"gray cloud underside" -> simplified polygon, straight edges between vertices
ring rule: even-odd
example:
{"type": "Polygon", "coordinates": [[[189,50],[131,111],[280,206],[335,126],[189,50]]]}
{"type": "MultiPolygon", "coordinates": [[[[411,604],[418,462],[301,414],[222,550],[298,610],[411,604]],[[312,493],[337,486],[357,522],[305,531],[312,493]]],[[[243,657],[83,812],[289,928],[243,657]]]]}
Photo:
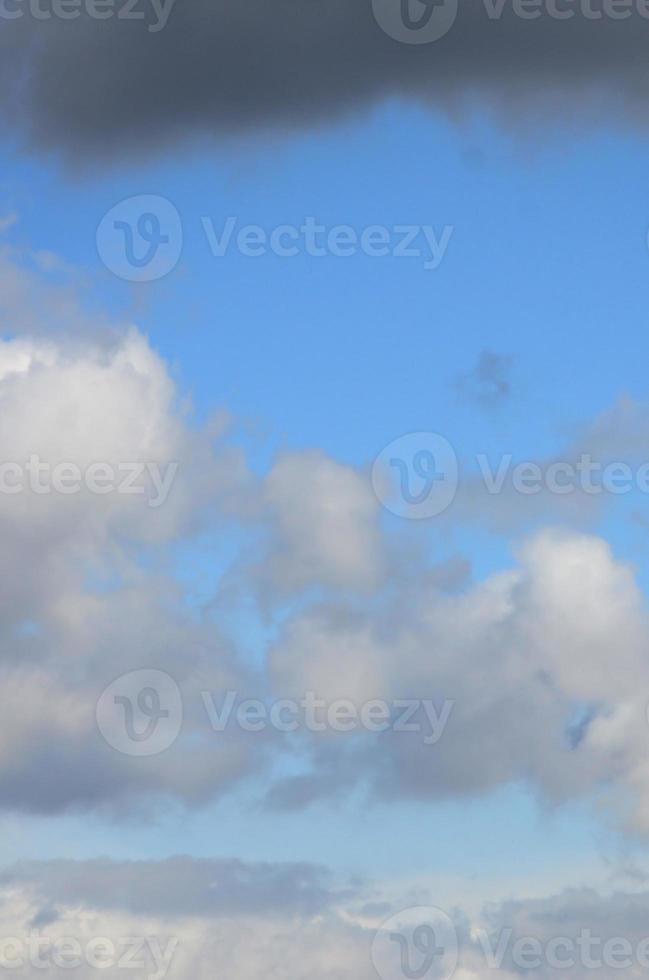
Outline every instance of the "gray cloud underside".
{"type": "Polygon", "coordinates": [[[105,910],[120,910],[133,914],[149,914],[177,916],[243,914],[256,915],[274,913],[315,915],[321,912],[334,900],[326,872],[315,865],[248,863],[235,859],[196,859],[188,857],[173,857],[162,861],[142,861],[120,862],[104,859],[77,862],[64,860],[41,862],[22,862],[0,873],[0,889],[20,885],[29,887],[48,908],[53,900],[60,905],[85,906],[105,910]]]}
{"type": "MultiPolygon", "coordinates": [[[[464,3],[450,34],[433,44],[400,44],[379,29],[368,0],[329,0],[325,3],[300,0],[178,0],[164,29],[153,34],[147,29],[156,19],[148,3],[141,2],[146,21],[108,20],[37,21],[29,17],[2,23],[0,33],[0,72],[7,120],[34,143],[66,153],[74,159],[149,150],[185,137],[222,136],[252,129],[309,127],[396,96],[403,96],[455,112],[464,100],[489,107],[515,121],[527,116],[533,102],[554,118],[564,115],[581,118],[615,109],[615,117],[645,119],[649,72],[647,53],[649,22],[634,10],[627,20],[589,20],[578,12],[569,20],[555,20],[546,13],[535,21],[515,16],[508,3],[501,19],[490,19],[482,2],[464,3]]],[[[593,9],[600,9],[603,0],[593,0],[593,9]]]]}
{"type": "MultiPolygon", "coordinates": [[[[0,874],[0,910],[4,935],[19,945],[35,934],[56,945],[64,937],[76,939],[83,949],[97,935],[123,945],[125,936],[146,938],[171,952],[163,970],[155,971],[151,961],[142,975],[175,980],[207,980],[214,975],[215,964],[227,963],[232,980],[255,980],[269,969],[280,980],[306,975],[317,980],[339,980],[343,977],[376,980],[378,966],[386,967],[385,952],[372,945],[377,931],[390,929],[390,917],[413,903],[412,893],[395,894],[390,882],[366,882],[341,891],[332,886],[332,877],[316,866],[285,864],[253,864],[231,860],[177,857],[162,861],[125,862],[106,860],[81,862],[65,861],[18,863],[0,874]]],[[[595,955],[601,957],[603,943],[623,939],[633,952],[646,942],[649,894],[646,890],[605,892],[589,888],[569,889],[543,897],[515,897],[505,902],[493,901],[478,914],[455,905],[438,882],[435,887],[420,884],[417,901],[445,909],[455,928],[459,953],[458,976],[483,980],[496,976],[511,980],[523,972],[512,957],[516,941],[531,936],[543,951],[559,936],[575,942],[586,929],[596,938],[595,955]],[[497,969],[489,967],[488,952],[501,958],[497,969]]],[[[526,975],[542,980],[556,975],[542,956],[540,963],[525,968],[526,975]]],[[[568,975],[585,980],[593,971],[578,961],[568,975]]],[[[644,976],[642,967],[634,960],[624,974],[633,978],[644,976]]],[[[97,972],[84,962],[75,973],[83,980],[97,972]]],[[[22,975],[32,978],[42,974],[43,967],[26,965],[22,975]]],[[[50,965],[48,976],[64,977],[67,973],[50,965]]],[[[561,959],[566,955],[562,947],[556,955],[561,959]]],[[[118,969],[104,975],[118,976],[118,969]]]]}

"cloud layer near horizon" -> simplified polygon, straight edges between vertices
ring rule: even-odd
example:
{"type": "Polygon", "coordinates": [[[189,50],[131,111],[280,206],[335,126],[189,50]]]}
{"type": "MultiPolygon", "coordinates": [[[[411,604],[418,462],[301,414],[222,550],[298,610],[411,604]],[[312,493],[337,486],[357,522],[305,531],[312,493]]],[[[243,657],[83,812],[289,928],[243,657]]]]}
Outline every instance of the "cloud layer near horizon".
{"type": "MultiPolygon", "coordinates": [[[[161,980],[209,980],[223,963],[233,980],[254,980],[270,968],[276,980],[294,980],[296,975],[331,980],[352,976],[362,980],[392,979],[401,975],[392,959],[399,951],[391,930],[434,921],[432,907],[443,910],[445,929],[436,936],[458,946],[457,980],[510,979],[525,974],[540,980],[557,975],[551,957],[564,963],[571,954],[576,961],[569,974],[581,980],[593,975],[592,962],[603,961],[608,942],[613,968],[626,956],[625,975],[635,979],[647,972],[639,959],[649,956],[649,894],[641,885],[630,892],[576,888],[538,897],[519,896],[503,902],[496,898],[472,914],[457,906],[445,908],[445,897],[429,882],[396,885],[389,881],[345,882],[318,866],[282,863],[266,864],[179,856],[160,861],[44,861],[18,863],[0,873],[0,957],[5,967],[21,956],[25,962],[20,975],[38,977],[47,965],[49,976],[64,977],[70,972],[71,939],[83,961],[95,955],[100,942],[103,975],[110,978],[123,975],[126,966],[109,965],[105,957],[130,951],[143,964],[136,975],[161,980]],[[587,931],[594,942],[581,954],[578,941],[587,931]],[[29,961],[37,938],[40,965],[29,961]],[[530,962],[530,940],[538,951],[538,964],[530,962]],[[524,960],[519,956],[517,943],[527,943],[524,960]]],[[[82,962],[74,971],[83,980],[96,975],[97,967],[82,962]]],[[[441,978],[449,976],[440,960],[428,975],[441,978]]]]}

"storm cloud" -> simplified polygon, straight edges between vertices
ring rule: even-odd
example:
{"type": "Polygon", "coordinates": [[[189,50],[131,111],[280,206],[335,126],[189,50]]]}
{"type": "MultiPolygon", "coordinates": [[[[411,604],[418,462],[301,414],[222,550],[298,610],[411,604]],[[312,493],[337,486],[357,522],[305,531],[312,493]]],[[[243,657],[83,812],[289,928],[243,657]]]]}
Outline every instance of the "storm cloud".
{"type": "MultiPolygon", "coordinates": [[[[645,122],[649,71],[646,55],[649,32],[649,10],[641,0],[482,0],[460,3],[456,18],[452,0],[433,10],[432,17],[448,17],[449,30],[432,43],[405,43],[397,0],[357,0],[187,0],[101,4],[102,20],[87,0],[64,4],[68,19],[54,15],[53,0],[4,0],[0,17],[0,67],[5,119],[33,145],[62,152],[71,160],[110,158],[160,149],[187,139],[223,141],[232,135],[272,130],[283,132],[313,127],[353,112],[365,111],[394,96],[454,114],[477,108],[492,110],[509,124],[533,126],[532,119],[584,121],[602,116],[645,122]]],[[[420,0],[410,0],[414,20],[427,12],[420,0]]]]}

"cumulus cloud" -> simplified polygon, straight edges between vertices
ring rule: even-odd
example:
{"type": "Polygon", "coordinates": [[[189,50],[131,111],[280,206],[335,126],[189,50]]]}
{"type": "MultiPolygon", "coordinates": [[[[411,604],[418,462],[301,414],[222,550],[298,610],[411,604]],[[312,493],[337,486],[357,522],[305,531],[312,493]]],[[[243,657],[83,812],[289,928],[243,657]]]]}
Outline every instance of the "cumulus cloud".
{"type": "MultiPolygon", "coordinates": [[[[273,806],[296,807],[358,788],[383,799],[437,799],[488,793],[506,784],[523,782],[552,802],[606,793],[619,821],[644,832],[649,830],[649,784],[645,767],[648,611],[633,570],[616,559],[606,542],[596,535],[544,529],[522,539],[514,567],[471,584],[464,565],[434,567],[422,541],[384,522],[366,470],[335,461],[319,450],[281,452],[264,474],[252,475],[241,452],[213,427],[197,428],[163,361],[135,328],[108,331],[19,333],[0,342],[0,511],[2,596],[0,600],[0,806],[44,813],[85,806],[122,812],[164,796],[195,807],[262,773],[256,788],[273,806]],[[182,710],[178,731],[160,750],[143,758],[122,751],[94,716],[102,692],[118,677],[129,674],[120,703],[153,710],[150,687],[136,690],[140,669],[162,671],[176,687],[182,710]],[[268,723],[257,730],[223,708],[234,691],[238,702],[258,698],[263,708],[287,698],[299,704],[309,693],[329,704],[342,699],[358,708],[378,699],[390,706],[386,731],[315,729],[302,720],[290,729],[268,723]],[[225,526],[239,546],[206,611],[193,609],[171,559],[176,547],[225,526]],[[142,493],[101,492],[85,483],[74,492],[47,491],[47,479],[62,465],[84,475],[99,464],[117,474],[122,464],[139,466],[135,481],[142,493]],[[254,668],[247,645],[219,626],[219,615],[239,612],[244,602],[247,622],[262,612],[271,628],[254,668]],[[419,701],[414,731],[394,723],[405,702],[419,701]],[[30,483],[33,458],[44,468],[45,492],[30,483]],[[276,779],[288,761],[295,776],[276,779]]],[[[625,400],[591,424],[573,442],[600,454],[641,454],[648,415],[642,407],[625,400]]]]}
{"type": "Polygon", "coordinates": [[[359,784],[385,799],[409,797],[431,800],[483,793],[510,782],[524,782],[556,802],[591,793],[614,781],[636,825],[646,826],[649,803],[643,762],[649,731],[646,718],[646,647],[649,636],[648,610],[630,569],[615,560],[605,542],[593,536],[545,531],[529,539],[519,551],[519,566],[453,596],[429,587],[405,590],[379,612],[325,603],[302,611],[289,621],[269,657],[276,690],[297,697],[298,691],[311,690],[326,701],[349,698],[358,706],[379,698],[396,707],[405,700],[431,699],[439,718],[445,702],[453,705],[440,738],[431,745],[432,722],[420,713],[411,732],[390,728],[377,738],[360,729],[345,736],[329,731],[308,737],[312,743],[312,769],[273,788],[273,804],[294,807],[359,784]]]}
{"type": "Polygon", "coordinates": [[[47,813],[74,805],[121,808],[136,800],[169,795],[192,805],[207,802],[270,758],[305,750],[311,763],[300,777],[273,785],[270,798],[275,805],[298,806],[361,784],[383,798],[473,796],[522,779],[554,801],[592,793],[609,780],[623,788],[634,824],[645,826],[649,795],[643,765],[646,723],[639,685],[646,672],[647,611],[631,570],[615,560],[606,544],[596,537],[545,531],[528,539],[519,552],[519,567],[449,594],[418,559],[422,576],[399,576],[366,475],[314,451],[281,455],[264,477],[253,480],[240,456],[191,426],[164,365],[142,336],[132,329],[107,343],[17,338],[0,345],[0,439],[5,460],[24,462],[34,454],[51,468],[71,460],[82,472],[98,462],[177,462],[178,474],[162,506],[150,507],[147,495],[21,492],[0,494],[3,647],[0,696],[5,723],[0,744],[0,803],[47,813]],[[264,585],[266,605],[275,611],[316,589],[288,616],[262,670],[251,673],[236,649],[212,624],[197,622],[184,606],[182,589],[171,573],[149,571],[145,557],[228,515],[258,522],[263,532],[261,554],[238,568],[251,597],[264,585]],[[216,735],[208,723],[203,691],[220,703],[230,690],[249,697],[301,699],[310,690],[327,702],[428,699],[432,708],[415,733],[392,730],[380,736],[303,731],[282,738],[272,729],[253,733],[235,724],[216,735]],[[179,738],[158,756],[134,761],[105,744],[98,733],[93,710],[103,688],[120,675],[146,666],[169,673],[180,690],[186,712],[179,738]],[[440,717],[445,725],[431,744],[440,717]]]}
{"type": "Polygon", "coordinates": [[[318,450],[296,453],[284,453],[275,462],[265,479],[263,494],[272,531],[270,547],[263,566],[263,578],[267,589],[290,594],[313,585],[323,585],[340,590],[372,591],[382,582],[386,571],[386,554],[379,526],[380,508],[367,479],[353,467],[340,464],[318,450]]]}
{"type": "Polygon", "coordinates": [[[401,576],[365,474],[314,451],[281,454],[264,477],[252,479],[241,456],[192,427],[164,364],[141,335],[132,329],[101,343],[70,338],[15,338],[0,344],[0,438],[4,460],[23,464],[34,455],[51,469],[72,461],[82,473],[95,464],[152,463],[179,467],[162,505],[150,507],[150,494],[41,493],[30,487],[0,495],[3,593],[0,609],[2,641],[0,703],[5,721],[0,745],[0,804],[46,813],[74,806],[120,807],[166,795],[196,806],[223,792],[268,759],[296,752],[311,761],[301,776],[272,786],[273,805],[296,806],[361,785],[385,799],[479,794],[522,779],[554,801],[593,793],[608,781],[620,786],[634,826],[649,827],[649,785],[643,768],[647,723],[641,694],[649,626],[646,607],[631,570],[615,560],[605,542],[593,536],[545,531],[532,537],[519,550],[519,567],[449,594],[418,556],[420,576],[401,576]],[[185,607],[181,585],[162,564],[152,573],[146,555],[161,557],[166,547],[223,518],[257,522],[262,531],[260,551],[238,568],[249,597],[264,587],[264,602],[284,623],[262,669],[251,673],[239,651],[210,623],[196,620],[185,607]],[[426,699],[431,705],[417,732],[391,730],[379,737],[364,733],[254,732],[234,723],[216,735],[208,723],[203,691],[221,705],[228,690],[249,697],[301,699],[310,690],[327,702],[426,699]],[[181,735],[162,753],[146,759],[130,759],[101,740],[93,713],[99,694],[116,676],[144,667],[165,671],[178,685],[185,709],[181,735]],[[302,599],[288,616],[284,607],[302,599]]]}
{"type": "MultiPolygon", "coordinates": [[[[47,813],[75,805],[120,807],[135,797],[172,794],[190,800],[205,800],[248,771],[247,750],[237,739],[197,743],[190,760],[180,751],[139,771],[100,739],[95,718],[95,704],[104,687],[120,674],[152,664],[172,674],[184,692],[242,684],[235,653],[217,632],[192,616],[165,557],[167,549],[209,523],[216,512],[223,519],[247,486],[246,466],[237,452],[216,444],[210,432],[194,428],[164,364],[141,334],[134,329],[81,339],[76,333],[6,339],[0,343],[0,442],[2,449],[0,508],[2,598],[0,602],[0,699],[4,721],[0,741],[0,804],[47,813]]],[[[186,719],[188,736],[192,729],[191,713],[186,719]]]]}

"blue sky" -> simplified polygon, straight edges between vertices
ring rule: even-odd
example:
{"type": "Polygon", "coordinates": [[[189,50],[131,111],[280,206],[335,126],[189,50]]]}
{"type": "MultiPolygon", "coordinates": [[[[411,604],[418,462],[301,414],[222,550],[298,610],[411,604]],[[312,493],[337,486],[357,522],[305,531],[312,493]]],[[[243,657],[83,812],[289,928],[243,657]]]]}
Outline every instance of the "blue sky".
{"type": "Polygon", "coordinates": [[[645,148],[634,135],[550,137],[549,146],[498,132],[484,124],[458,127],[398,103],[374,113],[371,119],[329,127],[309,136],[229,149],[225,155],[197,154],[73,178],[15,157],[3,163],[8,204],[22,215],[14,237],[54,252],[91,273],[114,307],[136,317],[191,391],[200,413],[225,404],[240,416],[263,419],[272,436],[296,446],[318,445],[354,462],[366,461],[393,435],[433,423],[470,449],[470,438],[481,448],[494,432],[530,452],[549,450],[567,427],[597,412],[624,391],[641,396],[644,382],[641,362],[634,354],[643,338],[646,293],[645,148]],[[218,261],[211,255],[199,220],[208,215],[218,229],[231,213],[243,224],[299,223],[311,213],[326,225],[404,224],[427,219],[435,226],[454,225],[454,235],[443,265],[428,276],[417,259],[375,261],[367,256],[281,259],[271,255],[255,260],[233,253],[218,261]],[[174,274],[131,295],[129,287],[108,277],[94,252],[97,222],[115,202],[138,193],[159,193],[173,201],[184,219],[186,248],[174,274]],[[453,385],[487,347],[515,357],[512,381],[524,412],[501,412],[485,419],[453,398],[453,385]],[[609,340],[612,320],[621,342],[612,349],[609,340]],[[560,339],[562,357],[555,358],[553,344],[560,339]]]}
{"type": "MultiPolygon", "coordinates": [[[[385,98],[354,95],[354,111],[263,128],[186,143],[172,128],[153,152],[129,120],[104,161],[78,134],[104,117],[73,99],[81,123],[59,138],[35,112],[30,150],[13,131],[0,146],[0,238],[2,452],[48,452],[53,460],[179,460],[178,486],[159,511],[131,511],[131,500],[95,498],[25,502],[0,494],[0,520],[7,543],[0,627],[7,652],[8,749],[0,741],[0,863],[64,859],[54,886],[46,869],[34,894],[21,869],[16,874],[33,915],[73,902],[65,862],[136,861],[158,868],[172,855],[245,862],[263,895],[266,870],[295,862],[322,865],[350,890],[318,911],[333,931],[377,926],[362,904],[457,906],[479,916],[481,904],[561,897],[566,889],[625,889],[649,905],[645,889],[649,802],[645,735],[649,498],[639,491],[600,500],[487,496],[476,485],[477,457],[547,462],[585,452],[637,466],[648,460],[649,408],[645,358],[649,303],[647,131],[613,115],[597,126],[534,115],[522,126],[504,95],[504,120],[478,103],[462,118],[408,98],[410,77],[385,98]],[[317,685],[334,692],[451,697],[457,705],[448,734],[425,757],[418,742],[374,741],[224,737],[200,727],[197,693],[237,685],[248,695],[288,697],[317,685]],[[422,256],[347,256],[212,254],[202,223],[221,229],[228,218],[268,230],[314,218],[326,228],[425,225],[453,231],[440,267],[426,270],[422,256]],[[372,489],[372,465],[387,445],[411,432],[447,438],[460,462],[460,492],[448,512],[423,521],[394,517],[372,489]],[[102,690],[149,667],[169,673],[184,698],[186,715],[179,739],[151,760],[120,752],[94,719],[102,690]],[[127,283],[104,264],[96,235],[110,209],[143,194],[170,201],[182,220],[183,248],[170,274],[151,282],[127,283]],[[46,298],[31,332],[17,326],[34,296],[46,298]],[[274,791],[281,802],[313,793],[311,805],[269,805],[274,791]]],[[[305,974],[324,980],[344,975],[305,957],[305,974]]],[[[190,861],[180,897],[200,893],[190,861]]],[[[309,916],[285,927],[311,943],[309,916]]],[[[168,915],[151,894],[146,915],[168,915]]],[[[201,976],[184,961],[177,978],[201,976]]],[[[115,136],[107,106],[105,141],[115,136]]],[[[367,980],[351,958],[348,975],[367,980]]],[[[246,965],[232,980],[256,976],[246,965]]],[[[523,83],[510,65],[511,88],[523,83]]]]}

